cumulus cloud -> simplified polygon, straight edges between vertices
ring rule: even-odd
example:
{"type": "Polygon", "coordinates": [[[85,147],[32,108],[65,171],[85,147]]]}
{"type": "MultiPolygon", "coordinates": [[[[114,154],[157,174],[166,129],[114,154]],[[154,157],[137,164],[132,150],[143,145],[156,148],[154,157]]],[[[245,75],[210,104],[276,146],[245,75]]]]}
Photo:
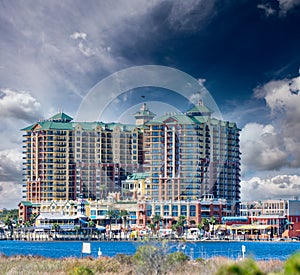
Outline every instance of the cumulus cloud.
{"type": "Polygon", "coordinates": [[[87,34],[82,32],[76,32],[70,35],[70,37],[74,39],[81,39],[86,40],[87,36],[87,34]]]}
{"type": "Polygon", "coordinates": [[[264,125],[256,123],[249,123],[242,129],[240,138],[241,140],[241,144],[242,160],[243,170],[248,170],[252,169],[259,170],[276,170],[287,164],[288,159],[288,155],[284,149],[284,145],[274,126],[270,125],[264,125]]]}
{"type": "Polygon", "coordinates": [[[286,167],[300,167],[300,95],[298,91],[300,90],[300,76],[290,79],[277,80],[271,81],[255,89],[255,97],[264,99],[270,111],[271,122],[269,124],[255,123],[247,123],[241,132],[241,138],[242,164],[245,171],[252,169],[255,170],[279,170],[286,167]]]}
{"type": "Polygon", "coordinates": [[[21,200],[22,196],[21,190],[22,192],[21,171],[21,160],[22,160],[20,151],[16,150],[5,150],[0,152],[0,198],[1,196],[0,204],[0,208],[6,207],[7,208],[17,208],[17,203],[21,200]]]}
{"type": "Polygon", "coordinates": [[[300,195],[300,176],[296,175],[280,175],[263,179],[259,177],[254,177],[247,181],[241,181],[241,187],[242,199],[243,201],[258,200],[263,200],[273,198],[271,199],[288,198],[292,198],[300,195]]]}
{"type": "Polygon", "coordinates": [[[14,150],[6,150],[0,151],[0,180],[4,182],[14,181],[18,181],[20,180],[21,170],[21,159],[22,153],[16,149],[14,150]]]}
{"type": "Polygon", "coordinates": [[[21,183],[16,184],[15,182],[1,182],[0,180],[0,194],[1,198],[0,203],[0,208],[15,209],[19,207],[17,207],[18,203],[22,200],[22,190],[21,183]]]}
{"type": "Polygon", "coordinates": [[[11,89],[2,89],[0,92],[0,116],[3,119],[11,118],[24,120],[27,121],[31,121],[39,115],[40,108],[40,104],[30,93],[23,91],[15,91],[11,89]]]}
{"type": "Polygon", "coordinates": [[[291,10],[300,4],[300,0],[278,0],[279,4],[280,11],[280,15],[284,16],[288,13],[287,12],[291,10]]]}

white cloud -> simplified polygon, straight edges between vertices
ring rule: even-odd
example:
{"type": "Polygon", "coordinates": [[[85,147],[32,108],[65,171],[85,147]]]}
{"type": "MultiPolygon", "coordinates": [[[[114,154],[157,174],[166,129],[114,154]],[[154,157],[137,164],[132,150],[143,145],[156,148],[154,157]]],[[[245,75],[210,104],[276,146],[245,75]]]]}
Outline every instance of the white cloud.
{"type": "Polygon", "coordinates": [[[291,10],[300,4],[300,0],[278,0],[279,3],[280,13],[281,16],[285,16],[287,13],[287,12],[291,10]]]}
{"type": "Polygon", "coordinates": [[[283,17],[287,16],[287,13],[294,9],[296,7],[300,4],[300,0],[277,0],[278,6],[276,10],[272,5],[272,4],[275,4],[270,1],[271,2],[262,3],[257,5],[257,8],[264,10],[266,16],[274,15],[275,14],[280,16],[283,17]]]}
{"type": "Polygon", "coordinates": [[[277,176],[263,179],[258,177],[254,177],[247,181],[241,181],[241,187],[242,199],[243,201],[258,200],[281,198],[292,198],[296,196],[300,196],[300,176],[296,175],[279,175],[277,176]]]}
{"type": "Polygon", "coordinates": [[[86,40],[87,36],[87,34],[82,32],[76,32],[70,35],[70,37],[74,39],[81,39],[86,40]]]}
{"type": "Polygon", "coordinates": [[[93,55],[95,55],[95,51],[92,49],[86,46],[81,42],[80,42],[78,46],[78,47],[81,53],[82,52],[85,56],[89,57],[93,55]]]}
{"type": "Polygon", "coordinates": [[[267,16],[273,15],[277,13],[275,9],[273,7],[272,9],[271,3],[267,3],[263,4],[259,4],[258,3],[257,8],[264,10],[266,16],[269,17],[267,16]]]}
{"type": "Polygon", "coordinates": [[[242,162],[242,168],[243,172],[250,170],[276,170],[287,164],[288,155],[285,151],[283,146],[282,141],[275,128],[271,125],[264,125],[256,123],[249,123],[242,129],[240,138],[241,142],[242,162]]]}
{"type": "Polygon", "coordinates": [[[12,209],[16,209],[18,208],[18,204],[22,199],[22,190],[21,183],[15,184],[17,183],[11,182],[0,182],[0,192],[1,198],[0,205],[0,209],[3,208],[12,209]]]}
{"type": "Polygon", "coordinates": [[[23,91],[16,91],[9,89],[0,90],[0,116],[3,119],[13,118],[27,121],[31,121],[34,117],[35,119],[39,113],[40,109],[40,104],[30,93],[23,91]]]}
{"type": "Polygon", "coordinates": [[[189,1],[173,1],[172,5],[171,10],[167,18],[169,23],[172,28],[180,30],[196,30],[202,27],[213,18],[216,13],[215,4],[214,0],[209,1],[201,0],[193,0],[189,1]]]}
{"type": "Polygon", "coordinates": [[[294,77],[296,78],[271,81],[255,89],[255,97],[264,99],[271,113],[270,116],[271,120],[268,124],[250,123],[246,124],[241,133],[241,140],[242,162],[244,172],[251,170],[278,170],[289,167],[300,167],[300,93],[297,92],[300,90],[300,77],[294,77]]]}

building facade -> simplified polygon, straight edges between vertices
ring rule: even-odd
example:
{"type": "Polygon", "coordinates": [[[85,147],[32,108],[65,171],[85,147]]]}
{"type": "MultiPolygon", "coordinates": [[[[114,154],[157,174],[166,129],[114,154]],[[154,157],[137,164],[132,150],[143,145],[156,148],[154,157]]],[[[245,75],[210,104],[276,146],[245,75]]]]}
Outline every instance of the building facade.
{"type": "Polygon", "coordinates": [[[81,193],[84,198],[95,200],[106,198],[109,192],[122,192],[122,182],[129,176],[138,172],[144,172],[148,175],[139,191],[142,198],[163,201],[197,200],[208,196],[218,199],[226,200],[226,209],[233,215],[239,212],[240,192],[240,169],[239,130],[235,123],[219,120],[212,117],[212,112],[200,101],[199,103],[186,113],[174,114],[167,114],[157,119],[144,103],[140,110],[134,114],[136,121],[136,125],[113,123],[91,122],[73,122],[72,118],[61,112],[46,120],[38,122],[23,129],[24,133],[24,200],[34,203],[56,200],[75,200],[81,193]]]}
{"type": "Polygon", "coordinates": [[[225,199],[227,202],[227,208],[233,215],[239,212],[238,206],[240,201],[240,167],[239,130],[235,123],[219,120],[212,117],[212,113],[201,101],[200,103],[187,112],[178,114],[169,114],[152,120],[147,123],[144,132],[145,168],[149,174],[150,184],[146,186],[146,195],[156,200],[196,200],[206,196],[212,196],[218,199],[225,199]]]}
{"type": "Polygon", "coordinates": [[[98,122],[93,122],[89,123],[85,122],[72,122],[72,118],[63,113],[58,114],[46,120],[38,122],[23,129],[24,133],[23,148],[24,194],[23,198],[30,202],[36,203],[55,200],[75,200],[81,193],[85,198],[98,199],[105,198],[109,192],[120,191],[121,187],[121,181],[126,178],[128,174],[138,170],[143,161],[142,144],[143,140],[141,129],[134,125],[106,124],[98,122]]]}
{"type": "Polygon", "coordinates": [[[255,201],[247,202],[242,202],[240,209],[241,216],[248,217],[251,224],[266,225],[270,225],[272,228],[271,234],[278,236],[289,237],[300,236],[300,200],[292,200],[274,199],[272,200],[255,201]]]}

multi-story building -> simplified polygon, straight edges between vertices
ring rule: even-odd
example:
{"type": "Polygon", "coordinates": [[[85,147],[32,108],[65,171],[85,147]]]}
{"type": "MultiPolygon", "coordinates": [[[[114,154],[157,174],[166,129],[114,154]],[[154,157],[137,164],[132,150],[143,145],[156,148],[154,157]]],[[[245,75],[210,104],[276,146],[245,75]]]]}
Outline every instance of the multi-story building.
{"type": "Polygon", "coordinates": [[[179,200],[171,201],[173,200],[164,201],[166,200],[161,201],[149,200],[138,201],[138,214],[137,224],[144,227],[151,223],[153,217],[156,215],[160,216],[162,219],[162,228],[169,228],[178,220],[180,216],[184,216],[189,227],[195,227],[201,222],[202,218],[209,218],[214,215],[217,223],[221,223],[222,217],[226,216],[231,213],[227,209],[227,203],[225,199],[214,199],[208,196],[198,200],[179,200]]]}
{"type": "Polygon", "coordinates": [[[272,235],[276,235],[280,236],[291,237],[300,235],[300,200],[293,200],[273,199],[269,200],[246,202],[242,202],[240,206],[240,212],[242,217],[248,217],[251,224],[268,225],[272,226],[272,235]]]}
{"type": "Polygon", "coordinates": [[[122,192],[121,183],[127,176],[137,172],[146,172],[149,176],[141,190],[144,198],[162,201],[167,200],[197,200],[208,196],[218,199],[225,199],[227,211],[232,215],[237,214],[240,197],[240,169],[239,130],[235,123],[220,120],[212,117],[212,112],[201,102],[186,113],[174,114],[168,114],[154,119],[155,114],[149,111],[145,103],[135,115],[136,125],[113,123],[91,122],[73,122],[71,118],[62,112],[46,120],[38,122],[24,129],[24,168],[26,200],[35,203],[56,200],[72,200],[82,194],[84,198],[97,199],[103,199],[111,192],[122,192]]]}
{"type": "Polygon", "coordinates": [[[128,174],[138,170],[143,161],[141,128],[131,125],[124,125],[113,123],[108,124],[97,122],[72,122],[72,118],[63,113],[60,113],[46,120],[38,122],[23,129],[25,131],[24,138],[24,177],[25,183],[23,186],[26,194],[23,198],[30,202],[37,203],[45,201],[60,200],[73,200],[81,194],[86,198],[98,199],[106,197],[109,192],[120,191],[121,180],[126,178],[128,174]]]}
{"type": "Polygon", "coordinates": [[[144,131],[145,166],[149,174],[150,184],[146,186],[146,195],[156,200],[186,200],[191,199],[195,200],[205,196],[211,195],[215,198],[227,199],[227,209],[233,214],[238,213],[238,207],[240,199],[240,167],[239,130],[235,123],[220,120],[216,119],[211,116],[212,112],[200,101],[199,104],[187,112],[178,114],[167,114],[161,117],[156,118],[148,122],[144,131]]]}

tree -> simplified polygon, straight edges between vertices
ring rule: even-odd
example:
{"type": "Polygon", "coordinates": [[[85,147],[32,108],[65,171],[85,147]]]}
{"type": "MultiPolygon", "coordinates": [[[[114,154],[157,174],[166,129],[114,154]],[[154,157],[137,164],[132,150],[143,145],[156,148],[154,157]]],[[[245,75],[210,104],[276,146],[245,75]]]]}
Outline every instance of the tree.
{"type": "Polygon", "coordinates": [[[197,225],[199,226],[197,226],[200,231],[208,232],[209,230],[209,220],[206,218],[202,218],[201,222],[199,222],[201,223],[197,225]]]}
{"type": "Polygon", "coordinates": [[[95,226],[95,222],[93,220],[89,220],[88,225],[88,227],[94,227],[95,226]]]}
{"type": "Polygon", "coordinates": [[[155,214],[152,219],[152,220],[154,227],[154,234],[156,234],[156,230],[157,232],[159,222],[162,221],[162,217],[158,214],[155,214]]]}
{"type": "Polygon", "coordinates": [[[177,232],[178,236],[182,235],[184,231],[184,223],[186,219],[187,218],[183,215],[181,215],[177,221],[176,224],[175,223],[172,227],[172,231],[173,230],[177,232]]]}
{"type": "Polygon", "coordinates": [[[37,214],[33,213],[35,214],[31,214],[29,220],[30,226],[33,226],[37,217],[37,214]]]}
{"type": "Polygon", "coordinates": [[[54,223],[52,226],[52,230],[56,231],[54,232],[59,232],[60,228],[60,225],[58,223],[54,223]]]}
{"type": "Polygon", "coordinates": [[[5,227],[6,225],[9,231],[10,229],[10,237],[12,237],[14,229],[13,225],[13,221],[10,214],[7,214],[4,220],[5,227]]]}
{"type": "Polygon", "coordinates": [[[110,230],[110,235],[111,233],[111,229],[112,221],[113,219],[117,219],[118,215],[118,211],[113,209],[109,209],[106,214],[106,216],[107,216],[109,220],[110,230]]]}
{"type": "Polygon", "coordinates": [[[212,229],[213,235],[214,237],[214,227],[216,223],[217,222],[215,217],[213,216],[211,216],[208,222],[209,222],[210,225],[212,225],[212,229]]]}
{"type": "Polygon", "coordinates": [[[148,226],[154,234],[156,233],[155,224],[154,223],[150,223],[149,225],[148,223],[148,226]]]}

